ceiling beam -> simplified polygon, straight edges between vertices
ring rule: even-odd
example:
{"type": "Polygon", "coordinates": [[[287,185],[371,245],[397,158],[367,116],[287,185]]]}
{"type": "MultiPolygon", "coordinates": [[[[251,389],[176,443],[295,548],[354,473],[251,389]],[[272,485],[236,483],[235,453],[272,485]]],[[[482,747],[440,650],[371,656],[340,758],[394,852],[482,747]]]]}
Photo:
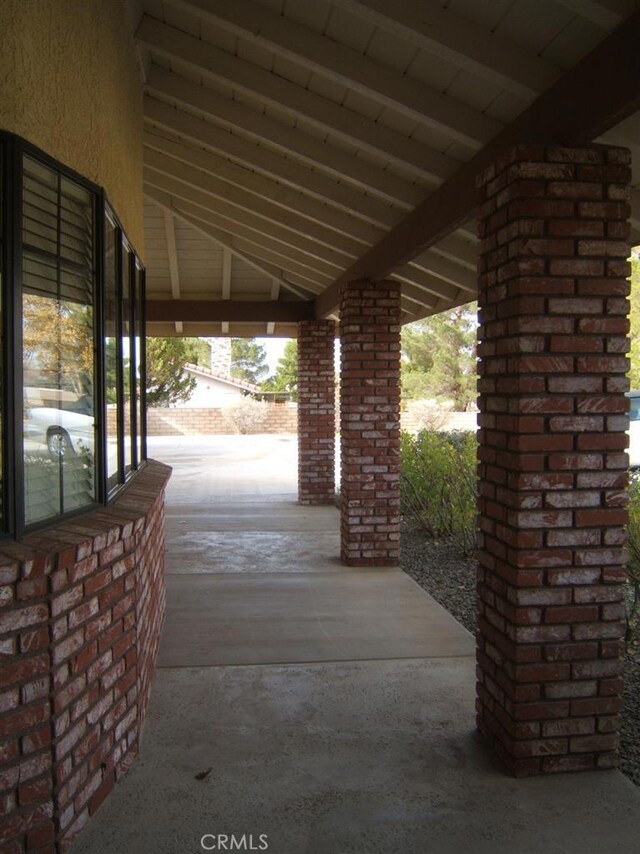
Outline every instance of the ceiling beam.
{"type": "Polygon", "coordinates": [[[167,174],[146,166],[143,172],[145,182],[151,186],[155,186],[174,197],[182,199],[189,205],[183,205],[183,209],[239,236],[242,235],[249,239],[255,238],[257,242],[269,241],[275,243],[282,252],[309,256],[309,260],[318,265],[325,265],[332,270],[332,274],[344,268],[355,253],[348,256],[302,236],[279,225],[210,198],[206,192],[198,190],[196,184],[172,178],[167,174]]]}
{"type": "Polygon", "coordinates": [[[313,200],[306,200],[315,210],[317,220],[308,220],[276,202],[284,195],[293,196],[292,205],[301,198],[297,193],[241,167],[234,167],[241,174],[239,178],[226,167],[234,165],[202,151],[145,134],[144,162],[154,170],[192,185],[212,197],[209,207],[217,207],[222,203],[225,208],[236,208],[236,217],[249,214],[306,239],[312,240],[349,257],[358,257],[366,246],[382,236],[383,231],[364,224],[362,230],[357,227],[362,224],[347,215],[338,214],[337,218],[343,229],[349,228],[370,239],[357,239],[351,236],[351,231],[336,231],[326,225],[327,221],[333,218],[334,211],[326,206],[313,200]],[[238,180],[243,180],[244,186],[238,186],[238,180]]]}
{"type": "Polygon", "coordinates": [[[344,259],[338,258],[327,250],[321,253],[314,245],[307,242],[300,245],[294,245],[295,241],[284,242],[267,233],[265,229],[257,230],[218,214],[215,209],[206,207],[199,200],[201,195],[195,189],[146,168],[144,172],[145,187],[156,187],[173,199],[174,203],[181,211],[205,222],[234,238],[242,239],[278,253],[293,262],[304,265],[317,272],[325,274],[329,281],[335,276],[337,271],[344,269],[344,259]]]}
{"type": "Polygon", "coordinates": [[[305,286],[298,286],[285,278],[281,269],[268,263],[264,263],[258,258],[234,248],[231,244],[230,240],[226,240],[222,234],[208,226],[181,212],[171,196],[153,187],[144,187],[145,195],[149,198],[163,210],[168,210],[178,219],[194,228],[200,233],[212,240],[219,246],[229,248],[233,254],[255,269],[271,278],[278,278],[282,286],[298,296],[305,298],[314,292],[312,288],[305,286]]]}
{"type": "Polygon", "coordinates": [[[571,69],[441,187],[430,196],[334,282],[316,301],[317,317],[323,317],[335,310],[338,304],[340,288],[344,282],[364,278],[382,279],[397,266],[410,261],[471,217],[477,205],[475,182],[478,175],[500,154],[519,142],[538,142],[577,145],[588,143],[640,107],[640,12],[637,12],[571,69]]]}
{"type": "Polygon", "coordinates": [[[371,152],[384,160],[429,180],[432,176],[432,152],[421,143],[392,130],[377,122],[340,105],[282,77],[278,76],[167,25],[145,15],[136,35],[137,39],[152,52],[214,81],[222,81],[226,86],[294,116],[303,118],[310,124],[365,151],[371,152]]]}
{"type": "Polygon", "coordinates": [[[146,317],[148,322],[228,322],[296,322],[313,318],[313,305],[311,301],[283,302],[268,300],[254,301],[232,300],[146,300],[146,317]]]}
{"type": "MultiPolygon", "coordinates": [[[[171,291],[173,299],[180,299],[180,289],[176,242],[174,222],[174,217],[168,210],[163,211],[164,216],[166,243],[167,247],[171,291]]],[[[177,333],[182,333],[182,323],[178,321],[175,325],[177,333]]]]}
{"type": "Polygon", "coordinates": [[[333,4],[382,29],[391,32],[417,47],[463,68],[475,76],[489,81],[517,95],[529,98],[546,89],[560,74],[560,70],[546,60],[527,52],[524,48],[448,9],[444,9],[438,0],[332,0],[333,4]]]}
{"type": "Polygon", "coordinates": [[[217,0],[213,4],[208,0],[167,0],[173,5],[196,14],[204,20],[266,49],[332,81],[373,99],[378,103],[442,133],[464,145],[477,148],[490,139],[500,130],[501,125],[498,121],[420,81],[416,80],[345,45],[328,38],[293,20],[274,13],[252,0],[217,0]]]}
{"type": "Polygon", "coordinates": [[[555,0],[561,5],[569,9],[578,15],[604,29],[610,30],[619,25],[629,15],[633,12],[636,7],[634,0],[555,0]]]}
{"type": "MultiPolygon", "coordinates": [[[[383,230],[284,185],[213,153],[179,142],[177,138],[162,136],[152,128],[148,128],[143,135],[145,151],[159,151],[189,166],[206,171],[221,181],[243,190],[248,194],[245,198],[250,210],[261,209],[260,200],[265,200],[280,210],[271,212],[274,218],[295,214],[304,221],[300,226],[302,233],[316,235],[318,240],[326,239],[330,246],[343,245],[371,244],[382,236],[383,230]]],[[[224,197],[228,199],[230,190],[226,186],[224,197]]],[[[357,255],[363,250],[361,245],[357,255]]]]}
{"type": "MultiPolygon", "coordinates": [[[[290,126],[238,101],[224,96],[205,86],[194,86],[193,81],[154,64],[151,68],[147,85],[148,92],[171,100],[181,106],[197,110],[212,119],[275,148],[290,158],[294,157],[336,179],[345,181],[394,205],[409,210],[424,198],[424,189],[394,174],[339,148],[327,141],[305,132],[298,127],[290,126]]],[[[456,170],[458,161],[433,150],[429,183],[438,185],[456,170]]]]}
{"type": "Polygon", "coordinates": [[[298,192],[380,227],[387,228],[393,226],[401,216],[401,212],[393,209],[379,199],[374,199],[355,189],[339,183],[309,168],[211,124],[150,97],[145,97],[144,102],[145,119],[153,124],[170,130],[198,144],[204,144],[236,162],[283,184],[285,189],[292,187],[298,192]]]}

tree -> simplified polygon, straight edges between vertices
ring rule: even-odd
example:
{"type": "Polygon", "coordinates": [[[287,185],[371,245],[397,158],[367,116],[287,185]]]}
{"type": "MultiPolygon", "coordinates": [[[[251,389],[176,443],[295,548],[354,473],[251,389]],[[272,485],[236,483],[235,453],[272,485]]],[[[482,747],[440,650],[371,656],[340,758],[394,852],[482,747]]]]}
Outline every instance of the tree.
{"type": "Polygon", "coordinates": [[[211,366],[211,348],[208,342],[201,338],[186,337],[182,339],[185,343],[187,352],[187,357],[186,361],[192,364],[209,369],[211,366]]]}
{"type": "Polygon", "coordinates": [[[175,403],[187,401],[192,395],[196,385],[196,379],[184,371],[184,366],[189,360],[189,343],[182,338],[147,338],[146,345],[146,364],[147,372],[146,397],[148,406],[168,406],[175,403]]]}
{"type": "Polygon", "coordinates": [[[430,396],[453,402],[457,409],[466,409],[476,398],[476,303],[458,307],[407,326],[402,333],[402,389],[405,399],[418,398],[430,396]]]}
{"type": "Polygon", "coordinates": [[[283,355],[279,360],[274,375],[268,378],[263,382],[262,387],[264,391],[287,392],[291,394],[294,400],[297,396],[298,370],[298,358],[297,341],[293,339],[286,342],[283,355]]]}
{"type": "Polygon", "coordinates": [[[640,389],[640,248],[636,247],[632,252],[631,259],[631,280],[630,311],[629,315],[630,321],[630,369],[628,374],[631,388],[635,390],[640,389]]]}
{"type": "Polygon", "coordinates": [[[268,366],[266,362],[266,349],[253,339],[231,338],[231,375],[257,386],[268,372],[268,366]]]}

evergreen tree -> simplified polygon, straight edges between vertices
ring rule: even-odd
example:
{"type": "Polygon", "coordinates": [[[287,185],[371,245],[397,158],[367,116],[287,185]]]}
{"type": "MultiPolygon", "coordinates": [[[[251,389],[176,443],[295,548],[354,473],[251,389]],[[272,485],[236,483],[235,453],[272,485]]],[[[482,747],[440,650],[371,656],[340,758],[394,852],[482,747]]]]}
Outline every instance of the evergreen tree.
{"type": "Polygon", "coordinates": [[[268,372],[268,366],[266,362],[266,349],[253,339],[231,338],[231,376],[259,385],[268,372]]]}
{"type": "Polygon", "coordinates": [[[476,303],[470,303],[433,316],[409,325],[402,331],[402,390],[404,399],[434,397],[441,401],[450,401],[459,409],[466,409],[476,398],[476,303]]]}
{"type": "Polygon", "coordinates": [[[293,339],[286,342],[283,355],[279,360],[274,375],[266,379],[262,385],[262,389],[266,391],[287,392],[291,394],[294,400],[297,396],[298,368],[298,358],[297,341],[293,339]]]}
{"type": "Polygon", "coordinates": [[[192,395],[196,385],[196,379],[184,371],[184,366],[190,359],[189,341],[181,338],[147,338],[146,345],[146,363],[147,373],[146,392],[147,406],[152,407],[159,407],[187,401],[192,395]]]}

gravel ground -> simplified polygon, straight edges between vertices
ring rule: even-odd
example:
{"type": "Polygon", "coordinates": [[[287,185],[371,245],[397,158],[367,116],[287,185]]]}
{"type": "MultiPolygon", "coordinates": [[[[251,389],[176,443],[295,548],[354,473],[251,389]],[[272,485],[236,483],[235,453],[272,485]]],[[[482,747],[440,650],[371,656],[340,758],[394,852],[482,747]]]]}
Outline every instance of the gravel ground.
{"type": "MultiPolygon", "coordinates": [[[[476,564],[474,560],[465,557],[456,543],[428,541],[421,532],[405,530],[402,537],[401,567],[469,630],[475,633],[475,602],[476,564]]],[[[633,654],[627,655],[625,665],[625,690],[622,729],[620,770],[632,781],[640,787],[640,649],[633,654]]]]}

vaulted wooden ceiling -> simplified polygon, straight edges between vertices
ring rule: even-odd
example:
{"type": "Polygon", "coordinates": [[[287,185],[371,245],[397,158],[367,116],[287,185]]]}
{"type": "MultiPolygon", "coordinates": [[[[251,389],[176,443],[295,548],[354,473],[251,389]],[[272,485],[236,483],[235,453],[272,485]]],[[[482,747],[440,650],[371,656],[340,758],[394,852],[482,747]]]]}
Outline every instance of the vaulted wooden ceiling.
{"type": "Polygon", "coordinates": [[[337,315],[339,282],[349,278],[390,276],[402,282],[403,321],[409,321],[475,299],[475,176],[497,153],[516,141],[536,139],[578,144],[594,140],[629,146],[635,155],[632,225],[640,242],[640,5],[627,0],[313,0],[144,0],[137,36],[145,80],[144,162],[148,305],[150,334],[295,336],[297,319],[337,315]]]}

